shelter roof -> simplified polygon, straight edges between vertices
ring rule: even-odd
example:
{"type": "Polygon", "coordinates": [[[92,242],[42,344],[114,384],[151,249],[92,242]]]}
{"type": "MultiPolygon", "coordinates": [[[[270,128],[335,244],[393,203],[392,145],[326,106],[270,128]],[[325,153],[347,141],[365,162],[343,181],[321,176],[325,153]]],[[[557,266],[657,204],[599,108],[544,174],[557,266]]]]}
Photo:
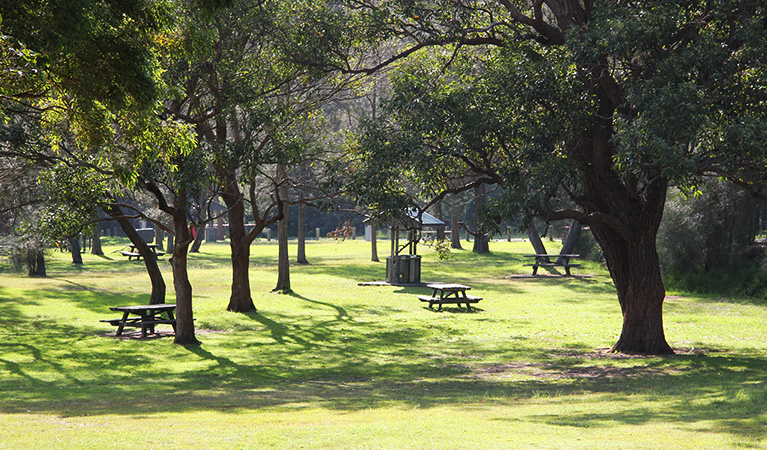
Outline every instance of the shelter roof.
{"type": "Polygon", "coordinates": [[[372,222],[379,226],[385,226],[391,228],[402,228],[407,229],[420,228],[424,226],[436,227],[435,226],[445,225],[445,222],[426,212],[421,212],[419,221],[419,213],[417,209],[412,208],[407,211],[406,216],[391,219],[384,222],[377,222],[372,218],[368,218],[363,222],[368,223],[372,222]]]}

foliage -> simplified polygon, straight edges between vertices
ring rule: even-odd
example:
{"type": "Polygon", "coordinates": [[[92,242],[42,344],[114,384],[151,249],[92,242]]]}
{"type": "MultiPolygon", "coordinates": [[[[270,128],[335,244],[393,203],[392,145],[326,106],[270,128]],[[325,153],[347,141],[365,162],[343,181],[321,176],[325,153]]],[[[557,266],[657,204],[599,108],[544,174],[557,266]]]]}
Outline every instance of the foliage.
{"type": "Polygon", "coordinates": [[[755,244],[754,240],[758,232],[764,205],[762,201],[756,200],[738,188],[720,181],[710,181],[692,196],[677,192],[668,199],[664,220],[658,235],[658,247],[668,287],[704,293],[737,293],[749,295],[764,295],[767,289],[763,267],[764,249],[755,244]]]}
{"type": "Polygon", "coordinates": [[[760,215],[764,208],[763,202],[754,199],[738,188],[719,181],[710,181],[694,195],[688,196],[678,192],[669,198],[663,222],[658,237],[659,251],[664,267],[672,271],[701,271],[705,272],[716,271],[729,272],[748,261],[747,248],[751,246],[760,230],[760,215]]]}

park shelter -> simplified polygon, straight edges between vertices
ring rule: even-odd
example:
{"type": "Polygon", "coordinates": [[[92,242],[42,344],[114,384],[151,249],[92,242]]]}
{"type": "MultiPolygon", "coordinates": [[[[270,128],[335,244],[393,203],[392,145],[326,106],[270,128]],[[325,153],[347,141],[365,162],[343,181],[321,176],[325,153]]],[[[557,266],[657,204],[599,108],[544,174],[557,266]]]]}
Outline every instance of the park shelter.
{"type": "Polygon", "coordinates": [[[386,282],[394,284],[420,284],[421,264],[421,256],[417,254],[417,243],[421,240],[423,227],[435,227],[445,225],[444,222],[429,214],[424,212],[419,213],[416,209],[409,209],[405,216],[389,220],[381,225],[389,228],[391,233],[391,253],[386,259],[386,282]]]}

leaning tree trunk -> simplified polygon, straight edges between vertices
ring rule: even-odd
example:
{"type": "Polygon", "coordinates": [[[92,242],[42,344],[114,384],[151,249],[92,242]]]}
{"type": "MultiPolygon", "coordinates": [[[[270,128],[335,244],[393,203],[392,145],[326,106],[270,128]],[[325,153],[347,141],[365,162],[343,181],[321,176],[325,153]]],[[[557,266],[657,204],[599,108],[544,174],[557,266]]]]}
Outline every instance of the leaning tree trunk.
{"type": "MultiPolygon", "coordinates": [[[[578,240],[581,234],[582,226],[579,221],[573,220],[570,226],[569,230],[562,247],[560,254],[573,254],[578,240]]],[[[565,258],[559,256],[556,262],[558,264],[565,264],[565,258]]]]}
{"type": "Polygon", "coordinates": [[[199,253],[200,248],[205,235],[206,226],[202,226],[194,228],[195,235],[194,240],[191,247],[189,251],[191,253],[199,253]]]}
{"type": "Polygon", "coordinates": [[[534,224],[531,220],[526,230],[528,238],[535,251],[536,255],[544,255],[548,254],[543,243],[540,238],[540,236],[537,231],[534,224]]]}
{"type": "Polygon", "coordinates": [[[154,253],[149,248],[136,230],[124,215],[122,210],[119,206],[113,205],[107,205],[102,208],[107,214],[114,218],[123,231],[142,256],[152,287],[149,304],[161,304],[165,303],[166,291],[166,285],[154,253]]]}

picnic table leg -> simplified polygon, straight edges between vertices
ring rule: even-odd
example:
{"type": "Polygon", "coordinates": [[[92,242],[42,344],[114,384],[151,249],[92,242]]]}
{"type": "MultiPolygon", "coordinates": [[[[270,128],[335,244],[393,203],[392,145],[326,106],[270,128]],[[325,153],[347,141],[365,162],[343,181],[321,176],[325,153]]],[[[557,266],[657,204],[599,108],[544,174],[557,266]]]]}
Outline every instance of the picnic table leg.
{"type": "Polygon", "coordinates": [[[125,311],[117,329],[116,334],[116,336],[121,336],[122,333],[124,329],[124,327],[127,322],[128,317],[130,312],[126,311],[125,311]]]}
{"type": "Polygon", "coordinates": [[[152,327],[153,329],[153,325],[146,325],[145,323],[151,320],[151,313],[148,315],[146,312],[142,311],[140,315],[141,315],[141,322],[142,320],[141,329],[141,337],[146,339],[147,335],[147,328],[152,327]]]}
{"type": "Polygon", "coordinates": [[[173,328],[174,332],[175,335],[176,331],[176,325],[174,316],[172,310],[168,310],[167,312],[169,320],[172,320],[171,324],[173,328]]]}

